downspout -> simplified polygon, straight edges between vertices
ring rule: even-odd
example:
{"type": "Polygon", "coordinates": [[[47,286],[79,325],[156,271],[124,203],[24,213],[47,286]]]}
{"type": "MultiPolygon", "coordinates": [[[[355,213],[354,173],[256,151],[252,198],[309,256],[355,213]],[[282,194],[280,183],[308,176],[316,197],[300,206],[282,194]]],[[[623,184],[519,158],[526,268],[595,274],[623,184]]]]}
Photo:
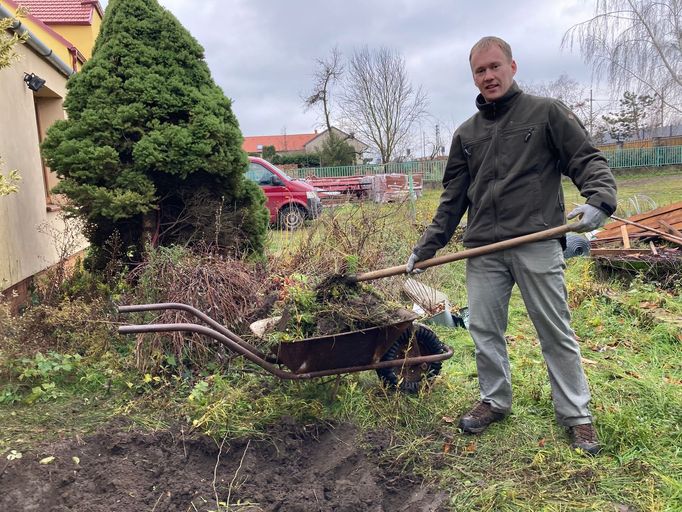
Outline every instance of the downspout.
{"type": "Polygon", "coordinates": [[[78,57],[77,50],[74,46],[72,46],[68,48],[68,50],[71,55],[71,66],[73,70],[77,70],[78,57]]]}
{"type": "Polygon", "coordinates": [[[67,48],[70,54],[71,54],[72,66],[71,66],[74,72],[78,72],[79,63],[81,66],[87,60],[74,45],[67,48]]]}
{"type": "MultiPolygon", "coordinates": [[[[27,33],[28,37],[26,44],[47,60],[51,64],[60,72],[67,77],[71,76],[75,71],[59,57],[53,53],[53,50],[48,47],[27,28],[23,25],[21,21],[15,19],[11,29],[21,36],[27,33]]],[[[14,19],[14,15],[0,3],[0,18],[10,18],[14,19]]]]}

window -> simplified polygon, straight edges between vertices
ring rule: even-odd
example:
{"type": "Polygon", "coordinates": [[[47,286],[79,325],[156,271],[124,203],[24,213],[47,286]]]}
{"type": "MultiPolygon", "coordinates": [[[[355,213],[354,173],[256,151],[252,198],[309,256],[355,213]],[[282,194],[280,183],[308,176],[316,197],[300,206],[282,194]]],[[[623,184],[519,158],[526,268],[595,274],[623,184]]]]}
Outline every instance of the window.
{"type": "MultiPolygon", "coordinates": [[[[44,85],[38,92],[34,93],[34,102],[39,141],[42,143],[45,137],[47,129],[56,121],[65,118],[63,107],[63,99],[44,85]]],[[[51,211],[59,208],[61,198],[55,195],[51,192],[58,182],[57,175],[48,168],[43,161],[43,169],[42,169],[47,209],[51,211]]]]}
{"type": "Polygon", "coordinates": [[[275,176],[272,172],[260,165],[256,163],[249,163],[249,170],[245,173],[245,177],[250,180],[260,185],[271,185],[273,182],[273,177],[275,176]]]}

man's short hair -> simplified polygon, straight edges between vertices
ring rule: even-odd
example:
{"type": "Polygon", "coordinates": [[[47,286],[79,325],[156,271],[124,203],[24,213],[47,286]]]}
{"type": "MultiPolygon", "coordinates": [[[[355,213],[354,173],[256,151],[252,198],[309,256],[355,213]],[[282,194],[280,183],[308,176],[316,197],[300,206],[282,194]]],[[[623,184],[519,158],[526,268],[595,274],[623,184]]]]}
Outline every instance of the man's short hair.
{"type": "Polygon", "coordinates": [[[470,52],[469,59],[470,63],[473,53],[476,51],[488,48],[494,45],[499,47],[508,58],[510,62],[513,59],[511,47],[507,42],[500,38],[495,36],[487,36],[480,39],[472,48],[470,52]]]}

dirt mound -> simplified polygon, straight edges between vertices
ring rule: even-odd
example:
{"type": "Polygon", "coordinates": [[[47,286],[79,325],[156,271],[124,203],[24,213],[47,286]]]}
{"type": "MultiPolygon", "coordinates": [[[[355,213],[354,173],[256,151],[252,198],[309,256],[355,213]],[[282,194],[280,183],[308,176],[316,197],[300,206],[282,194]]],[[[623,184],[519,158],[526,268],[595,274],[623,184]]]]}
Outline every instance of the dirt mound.
{"type": "Polygon", "coordinates": [[[264,440],[242,439],[224,443],[222,450],[209,437],[183,434],[179,431],[166,431],[151,433],[132,431],[120,423],[89,437],[44,446],[34,453],[24,453],[22,458],[9,461],[2,455],[0,470],[9,463],[0,479],[0,510],[109,512],[139,510],[172,511],[218,511],[216,500],[230,504],[229,510],[294,512],[319,511],[375,512],[384,511],[434,512],[444,510],[446,495],[422,486],[418,480],[407,475],[391,474],[381,467],[371,452],[381,448],[363,449],[356,429],[348,425],[331,426],[321,425],[302,427],[286,422],[264,440]],[[55,458],[50,464],[39,464],[47,456],[55,458]]]}

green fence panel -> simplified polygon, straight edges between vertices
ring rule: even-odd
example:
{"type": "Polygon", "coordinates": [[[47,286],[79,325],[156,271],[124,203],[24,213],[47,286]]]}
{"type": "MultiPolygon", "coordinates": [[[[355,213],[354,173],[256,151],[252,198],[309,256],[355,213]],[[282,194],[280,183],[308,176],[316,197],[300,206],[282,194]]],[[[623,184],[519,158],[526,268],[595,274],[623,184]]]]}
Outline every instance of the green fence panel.
{"type": "MultiPolygon", "coordinates": [[[[396,173],[406,174],[413,173],[422,173],[424,182],[442,182],[446,160],[427,161],[395,162],[384,164],[367,164],[352,166],[300,168],[286,172],[297,178],[305,178],[310,176],[323,177],[342,177],[368,175],[396,173]]],[[[682,165],[682,146],[660,146],[662,147],[632,148],[603,151],[610,167],[615,169],[620,168],[651,167],[673,165],[682,165]]]]}
{"type": "Polygon", "coordinates": [[[606,151],[604,153],[608,161],[611,168],[651,167],[682,164],[682,146],[663,146],[659,147],[631,148],[606,151]]]}
{"type": "Polygon", "coordinates": [[[385,164],[367,164],[354,166],[322,167],[301,168],[293,170],[287,171],[291,175],[298,178],[304,178],[312,176],[323,178],[330,177],[343,177],[365,175],[388,174],[397,173],[402,174],[419,173],[423,174],[424,181],[441,181],[446,162],[445,160],[437,160],[435,161],[424,161],[396,162],[385,164]]]}

